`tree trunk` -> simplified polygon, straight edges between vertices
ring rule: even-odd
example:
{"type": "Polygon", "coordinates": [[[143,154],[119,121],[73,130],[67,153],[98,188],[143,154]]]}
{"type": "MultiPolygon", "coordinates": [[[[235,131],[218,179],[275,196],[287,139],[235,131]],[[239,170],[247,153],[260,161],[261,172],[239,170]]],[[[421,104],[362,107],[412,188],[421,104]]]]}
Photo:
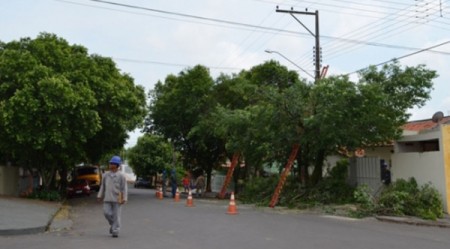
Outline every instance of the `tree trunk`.
{"type": "Polygon", "coordinates": [[[63,168],[60,173],[60,191],[63,195],[64,194],[68,184],[67,183],[67,176],[68,172],[67,167],[63,167],[63,168]]]}
{"type": "Polygon", "coordinates": [[[211,178],[212,170],[212,166],[208,166],[206,170],[207,177],[206,192],[210,192],[212,191],[211,188],[211,178]]]}
{"type": "Polygon", "coordinates": [[[239,161],[238,164],[235,168],[234,172],[233,173],[234,189],[234,194],[238,194],[240,192],[240,188],[238,187],[240,187],[239,180],[240,176],[241,168],[239,164],[239,161]]]}
{"type": "Polygon", "coordinates": [[[316,159],[314,165],[314,170],[312,175],[311,180],[312,185],[316,185],[322,178],[323,172],[323,164],[325,157],[325,151],[321,149],[321,150],[318,151],[316,155],[316,159]]]}

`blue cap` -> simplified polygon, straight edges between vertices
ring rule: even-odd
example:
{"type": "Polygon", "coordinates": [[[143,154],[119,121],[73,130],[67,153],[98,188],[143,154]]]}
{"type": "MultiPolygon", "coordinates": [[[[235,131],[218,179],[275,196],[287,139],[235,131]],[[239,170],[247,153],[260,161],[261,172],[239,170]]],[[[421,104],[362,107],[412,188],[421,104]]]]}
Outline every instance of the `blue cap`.
{"type": "Polygon", "coordinates": [[[121,158],[118,156],[113,156],[109,162],[111,164],[115,164],[120,165],[121,163],[121,158]]]}

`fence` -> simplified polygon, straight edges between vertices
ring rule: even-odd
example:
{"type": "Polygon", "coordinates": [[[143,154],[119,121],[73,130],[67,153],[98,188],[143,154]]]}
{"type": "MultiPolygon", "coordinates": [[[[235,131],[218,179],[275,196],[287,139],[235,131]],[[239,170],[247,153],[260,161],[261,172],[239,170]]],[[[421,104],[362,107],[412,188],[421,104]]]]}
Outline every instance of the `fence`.
{"type": "Polygon", "coordinates": [[[381,161],[379,157],[365,157],[361,158],[353,158],[350,160],[349,173],[349,181],[353,186],[357,186],[365,184],[372,190],[372,194],[376,195],[379,191],[383,185],[381,178],[381,161]]]}

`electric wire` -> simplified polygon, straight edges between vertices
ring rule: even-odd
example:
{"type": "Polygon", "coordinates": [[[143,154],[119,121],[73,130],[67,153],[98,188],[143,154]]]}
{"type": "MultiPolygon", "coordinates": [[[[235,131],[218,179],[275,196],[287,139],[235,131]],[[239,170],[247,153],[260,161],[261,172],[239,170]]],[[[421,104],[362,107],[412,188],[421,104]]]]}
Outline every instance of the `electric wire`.
{"type": "MultiPolygon", "coordinates": [[[[350,37],[349,35],[354,33],[358,33],[360,35],[364,33],[361,31],[368,30],[372,30],[375,23],[371,23],[373,24],[366,26],[362,26],[359,28],[355,30],[353,30],[342,36],[349,37],[350,37]],[[371,27],[368,27],[369,26],[371,27]]],[[[310,61],[311,59],[308,58],[311,58],[309,53],[304,53],[304,55],[299,59],[302,60],[301,64],[306,64],[306,61],[310,61]]],[[[340,49],[337,47],[339,46],[343,46],[339,44],[341,43],[336,43],[339,45],[332,45],[335,47],[332,47],[328,50],[327,48],[327,54],[330,50],[332,51],[340,49]]],[[[323,44],[322,42],[322,47],[324,47],[329,43],[332,41],[328,41],[330,42],[323,44]]],[[[395,18],[397,19],[400,17],[398,16],[395,18]]],[[[310,64],[312,62],[308,63],[310,64]]],[[[378,25],[380,25],[379,23],[378,25]]],[[[330,53],[332,53],[331,51],[330,53]]],[[[299,60],[298,58],[297,60],[299,60]]],[[[348,47],[348,44],[347,45],[348,47]]]]}
{"type": "MultiPolygon", "coordinates": [[[[166,11],[162,10],[158,10],[137,6],[125,5],[118,3],[113,3],[108,1],[96,0],[89,0],[91,1],[122,6],[126,7],[131,6],[131,8],[144,9],[142,10],[154,11],[162,13],[166,13],[171,15],[175,15],[188,17],[192,18],[212,21],[222,23],[232,24],[238,26],[243,26],[251,28],[257,28],[258,30],[263,29],[261,30],[266,30],[283,33],[300,35],[310,37],[310,34],[305,32],[300,32],[280,29],[255,25],[236,22],[218,19],[203,17],[192,15],[166,11]]],[[[364,44],[370,45],[370,42],[360,41],[361,40],[344,39],[339,37],[327,36],[320,36],[329,39],[341,40],[344,41],[357,44],[366,43],[364,44]]],[[[384,46],[381,42],[378,46],[384,46]]]]}
{"type": "MultiPolygon", "coordinates": [[[[246,53],[251,47],[253,45],[254,51],[262,51],[266,45],[271,40],[275,37],[275,35],[279,34],[278,32],[277,34],[273,34],[269,36],[265,36],[267,37],[263,40],[261,40],[263,36],[262,35],[261,33],[258,37],[259,38],[255,38],[253,43],[249,44],[241,53],[240,55],[235,57],[233,61],[233,63],[238,59],[245,61],[248,57],[249,57],[250,53],[246,53]],[[259,44],[256,48],[255,45],[257,40],[260,40],[259,44]]],[[[285,17],[280,15],[279,16],[280,18],[274,23],[272,24],[275,25],[285,17]]],[[[289,24],[290,23],[286,23],[281,29],[285,29],[289,24]]],[[[271,15],[273,15],[276,13],[273,11],[271,11],[271,15]]]]}
{"type": "MultiPolygon", "coordinates": [[[[208,18],[191,15],[167,11],[153,9],[136,6],[120,4],[107,1],[92,0],[90,1],[96,2],[131,8],[155,12],[168,15],[173,15],[185,18],[197,19],[206,21],[207,23],[201,22],[201,24],[211,24],[208,22],[225,24],[228,26],[222,25],[225,27],[233,27],[231,28],[241,27],[239,28],[245,27],[249,30],[258,30],[258,32],[263,32],[275,34],[291,35],[295,35],[310,36],[307,33],[297,32],[280,29],[242,23],[211,18],[208,18]]],[[[327,36],[321,36],[329,39],[333,39],[338,41],[342,41],[349,42],[353,44],[358,44],[373,45],[373,43],[369,42],[360,41],[352,39],[345,39],[337,37],[327,36]]],[[[401,46],[397,46],[396,48],[411,49],[411,48],[401,46]]],[[[390,45],[380,43],[376,46],[388,46],[390,45]]],[[[173,20],[179,21],[183,21],[185,20],[175,19],[173,20]]],[[[161,18],[166,18],[168,17],[154,16],[161,18]]],[[[433,51],[437,53],[442,53],[437,51],[433,51]]],[[[117,11],[123,11],[121,10],[114,10],[117,11]]],[[[214,26],[218,26],[216,23],[214,26]]],[[[386,2],[391,2],[389,1],[383,1],[386,2]]]]}
{"type": "MultiPolygon", "coordinates": [[[[227,57],[222,60],[219,64],[220,65],[222,65],[227,62],[231,60],[232,60],[230,64],[234,64],[234,63],[236,59],[241,57],[248,53],[246,53],[251,46],[256,42],[254,41],[259,39],[257,38],[256,38],[245,47],[242,51],[240,51],[239,55],[234,57],[234,58],[227,57]]],[[[247,40],[249,40],[252,35],[257,31],[256,29],[252,29],[252,31],[240,42],[240,46],[237,47],[239,47],[244,44],[247,40]]],[[[268,19],[268,18],[274,14],[273,10],[272,12],[271,10],[267,16],[257,25],[260,26],[268,19]]],[[[281,19],[281,17],[274,23],[274,24],[278,23],[281,19]]],[[[264,33],[260,33],[258,37],[261,38],[263,34],[264,33]]],[[[273,33],[273,37],[274,36],[278,33],[273,33]]]]}
{"type": "MultiPolygon", "coordinates": [[[[155,61],[147,60],[132,59],[126,58],[116,57],[112,57],[112,59],[119,61],[142,64],[155,64],[164,66],[179,67],[184,68],[193,67],[191,66],[193,65],[168,62],[155,61]]],[[[216,66],[206,66],[210,69],[225,70],[233,70],[231,71],[243,70],[243,68],[230,67],[216,66]]]]}
{"type": "MultiPolygon", "coordinates": [[[[415,24],[404,24],[396,27],[380,30],[373,32],[374,35],[363,37],[362,38],[362,39],[379,40],[389,37],[397,36],[405,32],[419,27],[426,24],[427,23],[419,23],[415,24]],[[395,32],[395,34],[391,33],[395,32]]],[[[344,48],[341,47],[337,50],[333,50],[336,52],[327,55],[330,59],[335,57],[341,54],[344,54],[348,52],[346,51],[354,51],[358,48],[353,46],[344,45],[344,48]]],[[[434,17],[437,18],[439,17],[434,17]]]]}
{"type": "MultiPolygon", "coordinates": [[[[340,54],[346,53],[349,49],[352,50],[356,48],[354,46],[350,47],[348,43],[343,45],[338,46],[336,45],[332,46],[332,52],[329,53],[342,53],[340,54]],[[343,49],[347,49],[348,50],[345,50],[343,49]],[[344,48],[341,47],[344,46],[344,48]]],[[[370,40],[372,40],[377,36],[372,36],[378,32],[383,31],[385,36],[387,32],[386,32],[384,27],[381,28],[376,31],[377,32],[373,31],[373,25],[369,27],[364,27],[364,30],[370,28],[371,34],[370,40]]],[[[357,31],[358,31],[359,34],[358,39],[368,39],[368,36],[361,36],[361,34],[366,34],[361,32],[361,29],[357,29],[349,33],[353,33],[357,31]]],[[[302,58],[309,57],[310,59],[309,53],[305,53],[302,58]]],[[[301,63],[302,65],[306,63],[304,58],[301,63]]],[[[376,26],[379,26],[383,25],[385,24],[381,23],[376,26]]],[[[391,29],[390,32],[392,32],[396,29],[391,29]]],[[[355,39],[354,35],[350,38],[355,39]]],[[[327,57],[331,55],[327,53],[327,57]]],[[[400,26],[403,27],[407,25],[405,25],[400,26]]],[[[399,18],[397,15],[396,19],[399,18]]],[[[411,7],[406,8],[407,9],[411,7]]],[[[326,50],[329,51],[331,50],[326,50]]]]}
{"type": "MultiPolygon", "coordinates": [[[[424,52],[428,50],[442,46],[448,44],[450,44],[450,40],[445,42],[444,42],[418,51],[405,55],[398,57],[392,59],[378,64],[374,65],[373,66],[377,67],[391,62],[396,60],[400,60],[417,54],[424,52]]],[[[369,67],[365,67],[358,70],[354,71],[350,73],[344,74],[347,75],[347,76],[352,74],[357,73],[361,71],[370,67],[369,65],[369,67]]]]}
{"type": "MultiPolygon", "coordinates": [[[[379,40],[389,37],[390,38],[394,36],[397,36],[403,33],[412,29],[418,28],[421,24],[415,25],[409,24],[405,24],[398,27],[393,28],[385,31],[381,34],[373,37],[367,37],[372,40],[376,39],[379,40]],[[395,34],[391,33],[395,32],[395,34]]],[[[329,54],[327,55],[329,60],[333,58],[337,57],[342,54],[345,54],[349,51],[355,51],[360,48],[362,47],[360,46],[357,47],[353,46],[348,46],[348,44],[343,46],[345,47],[338,50],[335,50],[329,54]]],[[[367,39],[367,38],[366,36],[365,39],[367,39]]]]}
{"type": "MultiPolygon", "coordinates": [[[[369,27],[364,26],[365,31],[366,30],[369,30],[370,27],[370,32],[373,33],[373,25],[369,27]]],[[[398,15],[397,14],[395,19],[390,18],[392,19],[384,20],[387,21],[392,21],[396,20],[401,16],[398,15]]],[[[361,28],[352,32],[356,32],[356,31],[360,34],[362,30],[361,28]]],[[[397,20],[399,21],[404,21],[407,19],[400,19],[402,20],[397,20]]],[[[383,23],[382,23],[377,26],[383,25],[383,23]]],[[[386,19],[385,17],[382,18],[386,19]]],[[[408,7],[409,8],[412,6],[408,7]]],[[[384,27],[383,28],[384,30],[384,27]]]]}

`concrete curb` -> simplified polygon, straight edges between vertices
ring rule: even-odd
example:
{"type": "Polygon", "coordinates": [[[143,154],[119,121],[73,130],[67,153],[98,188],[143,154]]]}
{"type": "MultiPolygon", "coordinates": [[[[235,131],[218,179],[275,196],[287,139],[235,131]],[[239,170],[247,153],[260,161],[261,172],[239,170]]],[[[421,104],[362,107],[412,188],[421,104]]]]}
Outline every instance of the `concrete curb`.
{"type": "Polygon", "coordinates": [[[29,228],[13,229],[8,229],[0,230],[0,235],[2,236],[21,235],[34,234],[38,233],[42,233],[46,231],[48,226],[47,225],[45,226],[41,226],[29,228]]]}
{"type": "Polygon", "coordinates": [[[446,219],[442,219],[434,221],[430,220],[425,220],[415,217],[401,217],[381,216],[375,216],[376,219],[380,221],[387,222],[403,224],[406,224],[418,226],[437,227],[446,228],[450,228],[450,221],[446,219]]]}

